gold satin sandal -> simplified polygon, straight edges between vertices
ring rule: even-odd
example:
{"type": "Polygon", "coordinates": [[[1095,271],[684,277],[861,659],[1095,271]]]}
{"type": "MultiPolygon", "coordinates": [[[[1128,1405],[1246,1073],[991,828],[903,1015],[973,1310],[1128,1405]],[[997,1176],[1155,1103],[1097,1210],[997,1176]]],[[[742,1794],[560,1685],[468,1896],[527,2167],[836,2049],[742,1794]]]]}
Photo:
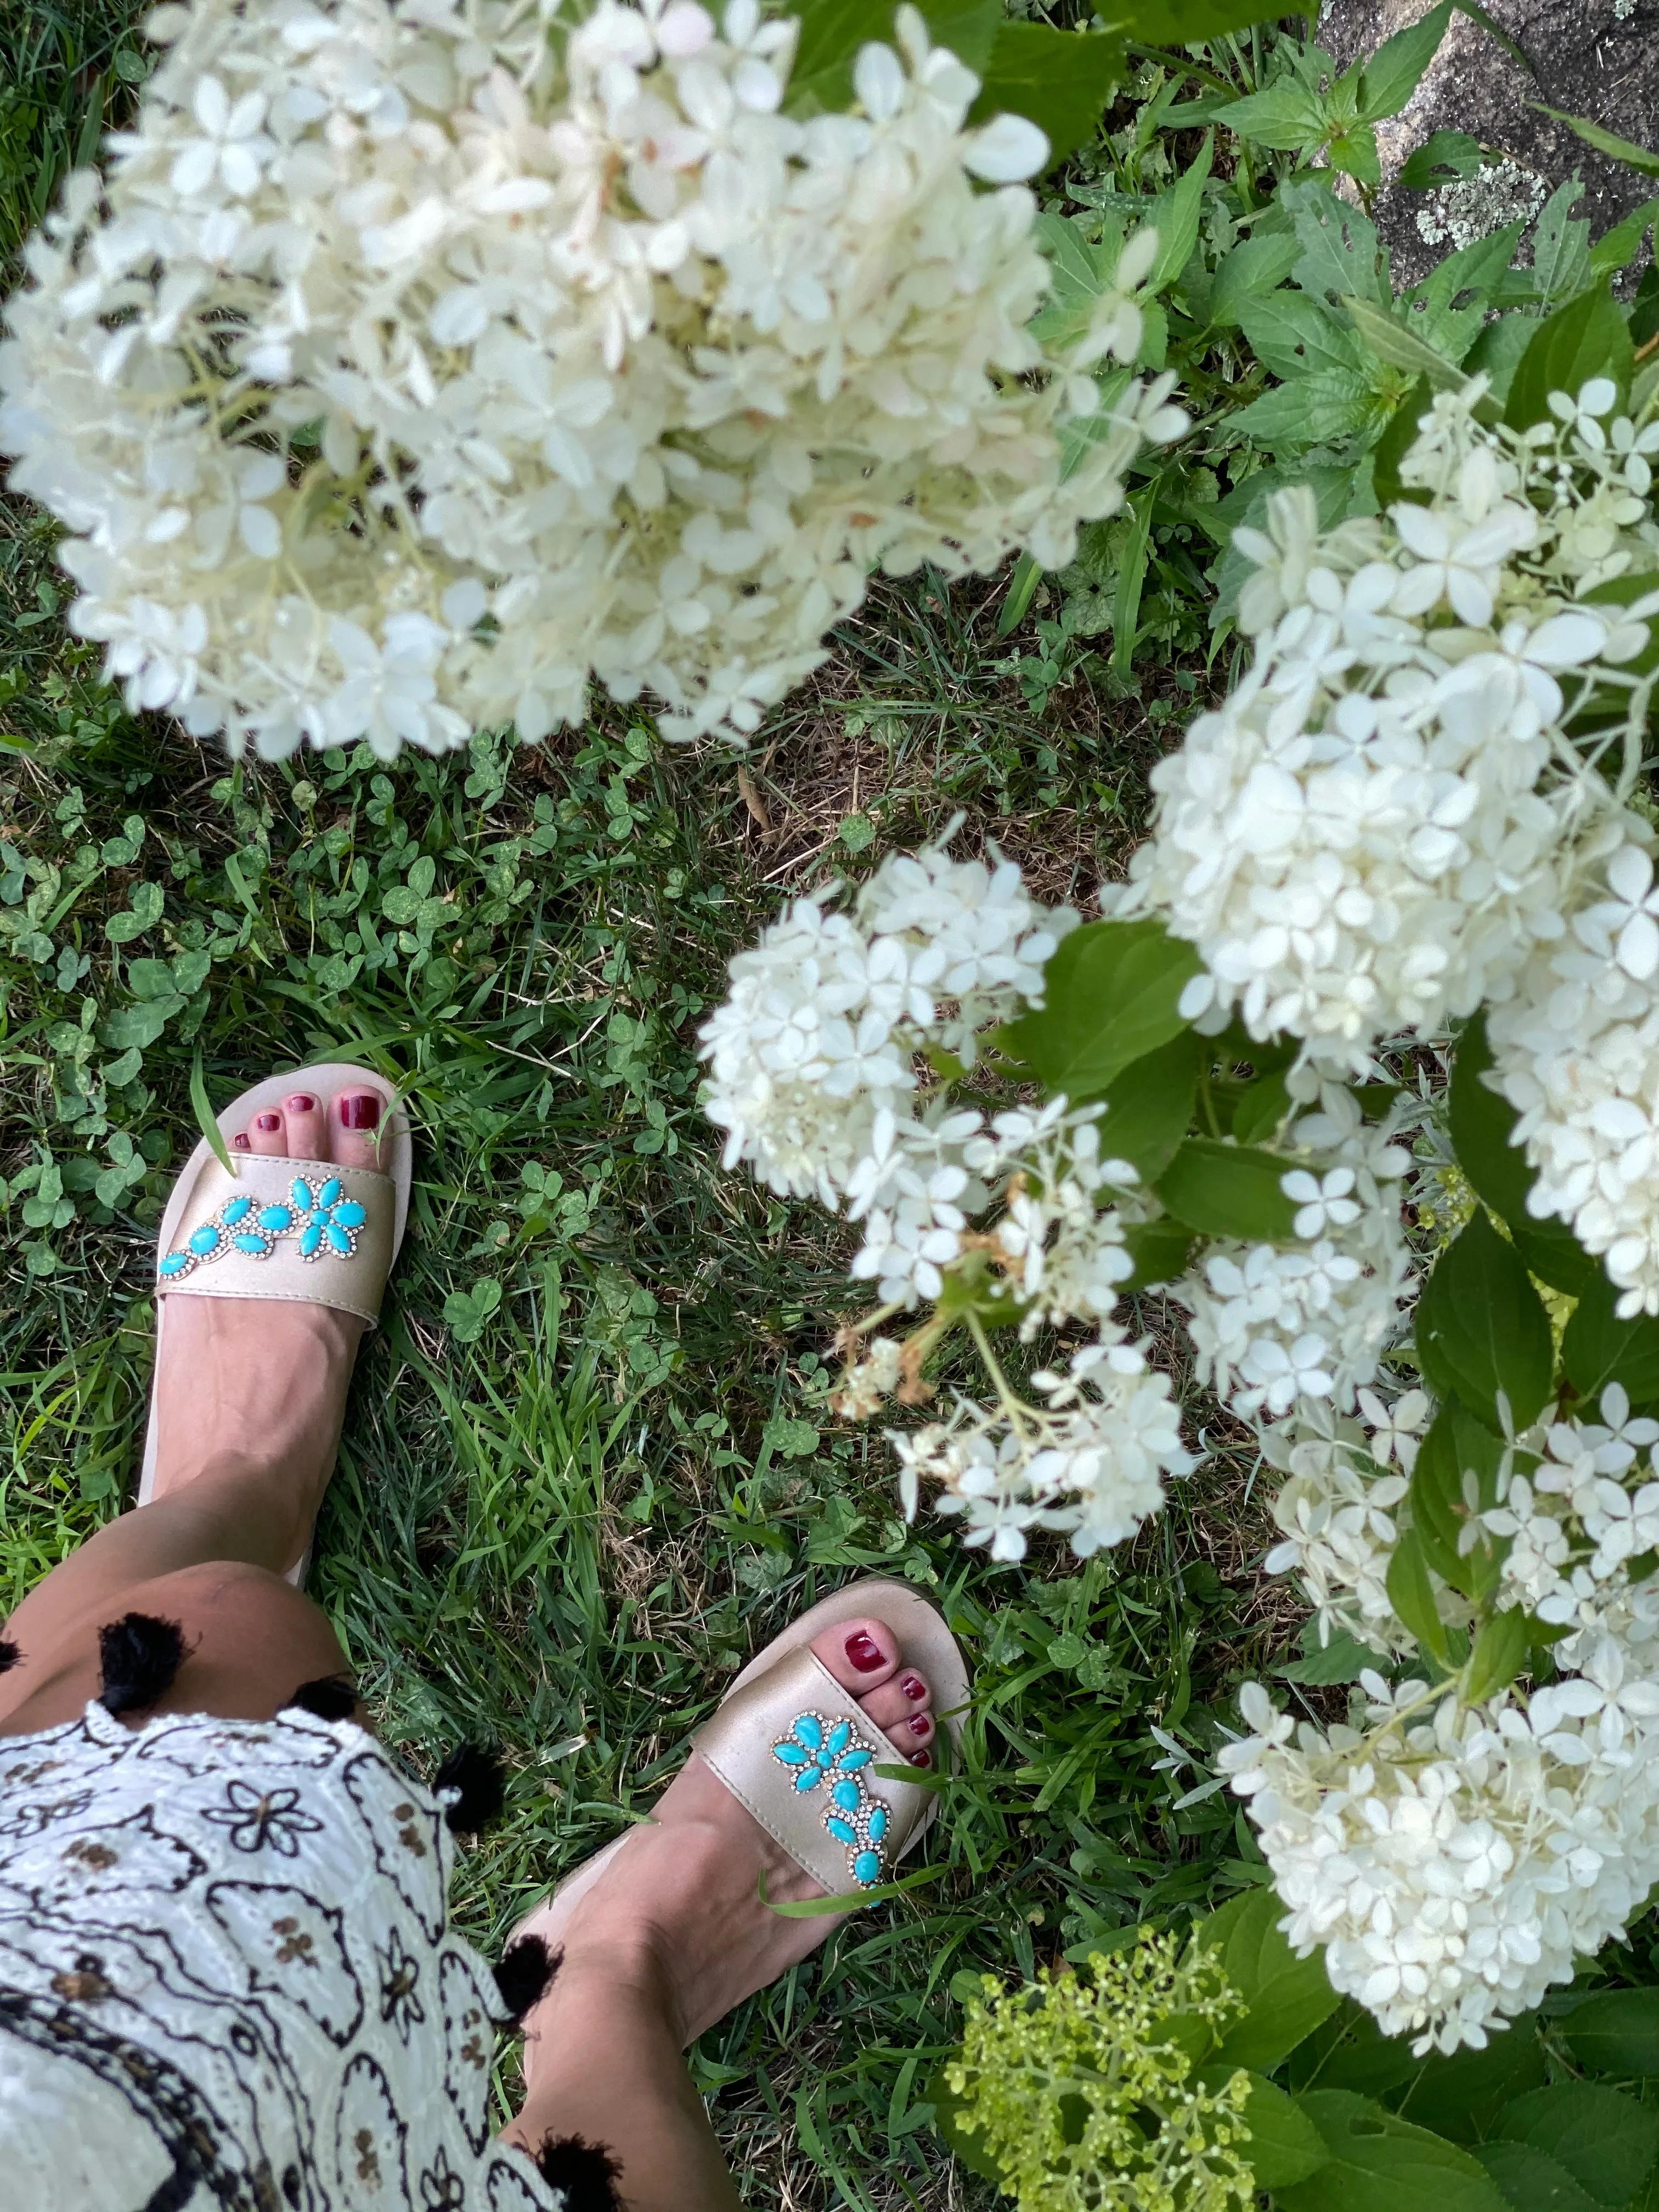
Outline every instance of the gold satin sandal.
{"type": "MultiPolygon", "coordinates": [[[[244,1092],[216,1117],[234,1167],[228,1175],[204,1136],[177,1179],[159,1231],[156,1279],[157,1377],[168,1299],[184,1296],[307,1301],[352,1313],[375,1327],[387,1278],[404,1238],[412,1180],[412,1148],[407,1119],[393,1109],[394,1092],[374,1071],[345,1063],[325,1063],[270,1078],[244,1092]],[[380,1171],[338,1166],[332,1163],[231,1151],[229,1140],[262,1111],[275,1109],[297,1087],[312,1091],[325,1115],[344,1090],[372,1090],[381,1095],[385,1118],[379,1136],[380,1171]]],[[[142,1508],[154,1498],[157,1437],[154,1388],[137,1505],[142,1508]]],[[[287,1577],[302,1588],[309,1550],[287,1577]]]]}
{"type": "MultiPolygon", "coordinates": [[[[691,1740],[708,1767],[750,1814],[826,1893],[849,1899],[890,1879],[899,1861],[918,1847],[938,1812],[939,1791],[875,1771],[897,1765],[903,1758],[809,1648],[813,1638],[843,1621],[865,1616],[882,1622],[898,1640],[903,1662],[926,1674],[934,1695],[934,1775],[949,1771],[958,1749],[969,1698],[969,1678],[960,1650],[938,1610],[908,1584],[876,1577],[852,1583],[804,1613],[737,1676],[716,1714],[691,1740]]],[[[512,1941],[533,1934],[555,1948],[575,1905],[635,1832],[631,1828],[581,1865],[514,1931],[512,1941]]]]}

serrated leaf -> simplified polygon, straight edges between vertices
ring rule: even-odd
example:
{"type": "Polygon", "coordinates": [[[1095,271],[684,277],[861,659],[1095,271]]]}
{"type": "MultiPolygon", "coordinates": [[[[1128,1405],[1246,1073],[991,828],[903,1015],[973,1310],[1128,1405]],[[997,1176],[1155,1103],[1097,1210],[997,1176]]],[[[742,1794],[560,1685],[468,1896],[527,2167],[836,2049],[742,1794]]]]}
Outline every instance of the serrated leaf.
{"type": "Polygon", "coordinates": [[[1490,2130],[1495,2115],[1508,2101],[1545,2081],[1545,2059],[1535,2014],[1521,2016],[1506,2026],[1492,2026],[1486,2047],[1478,2051],[1465,2048],[1451,2054],[1431,2053],[1421,2064],[1407,2091],[1396,2106],[1401,2117],[1458,2142],[1471,2143],[1490,2130]]]}
{"type": "Polygon", "coordinates": [[[1468,1705],[1479,1705],[1510,1686],[1526,1665],[1530,1638],[1528,1616],[1517,1608],[1494,1614],[1480,1629],[1471,1650],[1462,1694],[1468,1705]]]}
{"type": "Polygon", "coordinates": [[[1162,1047],[1131,1063],[1115,1078],[1103,1094],[1107,1111],[1099,1127],[1103,1157],[1127,1159],[1147,1182],[1155,1181],[1182,1142],[1192,1117],[1200,1066],[1200,1044],[1190,1030],[1183,1030],[1162,1047]]]}
{"type": "MultiPolygon", "coordinates": [[[[799,40],[787,90],[787,108],[793,115],[841,111],[852,104],[854,65],[860,48],[870,42],[893,43],[896,0],[817,0],[801,11],[799,40]]],[[[949,49],[975,74],[983,73],[1003,12],[997,0],[924,0],[921,9],[933,41],[949,49]]]]}
{"type": "Polygon", "coordinates": [[[1114,0],[1108,11],[1103,11],[1103,20],[1140,42],[1177,47],[1210,40],[1227,33],[1274,20],[1271,6],[1260,0],[1114,0]]]}
{"type": "MultiPolygon", "coordinates": [[[[1258,2190],[1277,2191],[1306,2179],[1328,2162],[1330,2154],[1319,2131],[1293,2098],[1259,2071],[1246,2069],[1250,2092],[1240,2117],[1249,2131],[1249,2141],[1240,2145],[1258,2190]]],[[[1225,2087],[1239,2068],[1213,2060],[1195,2071],[1195,2084],[1212,2094],[1225,2087]]]]}
{"type": "Polygon", "coordinates": [[[1304,252],[1295,273],[1297,283],[1317,297],[1333,301],[1356,297],[1381,301],[1385,297],[1379,270],[1377,234],[1369,219],[1320,185],[1305,179],[1281,186],[1278,200],[1291,214],[1304,252]]]}
{"type": "Polygon", "coordinates": [[[1538,111],[1563,124],[1598,152],[1645,175],[1659,177],[1659,155],[1609,131],[1589,118],[1577,116],[1539,102],[1529,103],[1538,111]]]}
{"type": "Polygon", "coordinates": [[[1537,2148],[1565,2167],[1580,2189],[1603,2208],[1627,2205],[1651,2172],[1659,2152],[1659,2115],[1632,2097],[1598,2083],[1577,2082],[1535,2089],[1512,2100],[1497,2115],[1491,2131],[1495,2137],[1537,2148]]]}
{"type": "Polygon", "coordinates": [[[1499,1561],[1492,1541],[1486,1537],[1468,1554],[1460,1552],[1459,1542],[1469,1519],[1464,1492],[1466,1475],[1474,1480],[1482,1511],[1498,1505],[1497,1479],[1504,1442],[1452,1397],[1439,1407],[1421,1445],[1410,1479],[1411,1522],[1428,1565],[1444,1581],[1478,1602],[1492,1594],[1497,1584],[1499,1561]]]}
{"type": "Polygon", "coordinates": [[[1063,32],[1044,22],[1004,21],[997,24],[978,97],[969,119],[981,120],[1005,112],[1024,116],[1042,129],[1048,139],[1051,165],[1092,139],[1123,64],[1123,42],[1117,32],[1063,32]]]}
{"type": "Polygon", "coordinates": [[[1601,1273],[1582,1296],[1567,1323],[1562,1343],[1562,1363],[1568,1379],[1592,1409],[1608,1383],[1622,1384],[1633,1405],[1659,1404],[1659,1319],[1644,1314],[1622,1322],[1614,1310],[1620,1292],[1601,1273]]]}
{"type": "Polygon", "coordinates": [[[1125,1231],[1125,1245],[1133,1263],[1133,1273],[1120,1287],[1126,1291],[1139,1291],[1174,1281],[1185,1272],[1194,1240],[1194,1233],[1181,1223],[1168,1217],[1130,1226],[1125,1231]]]}
{"type": "Polygon", "coordinates": [[[1297,152],[1314,149],[1323,143],[1328,124],[1326,107],[1312,88],[1288,75],[1263,90],[1243,97],[1216,111],[1215,119],[1240,137],[1273,150],[1297,152]]]}
{"type": "MultiPolygon", "coordinates": [[[[1504,283],[1526,225],[1518,220],[1447,256],[1408,295],[1406,310],[1409,327],[1445,358],[1462,363],[1485,327],[1486,314],[1504,283]]],[[[1497,420],[1498,408],[1489,400],[1484,404],[1497,420]]]]}
{"type": "Polygon", "coordinates": [[[1379,1663],[1379,1654],[1346,1632],[1334,1632],[1326,1645],[1308,1645],[1304,1636],[1304,1654],[1301,1658],[1279,1665],[1273,1670],[1276,1678],[1309,1686],[1328,1686],[1357,1681],[1362,1671],[1376,1668],[1379,1663]]]}
{"type": "Polygon", "coordinates": [[[1544,2151],[1528,2144],[1499,2138],[1473,2146],[1473,2152],[1501,2191],[1505,2205],[1515,2212],[1601,2212],[1595,2199],[1587,2194],[1567,2170],[1544,2151]]]}
{"type": "Polygon", "coordinates": [[[1478,173],[1486,157],[1478,140],[1462,131],[1439,128],[1408,156],[1395,179],[1395,185],[1409,191],[1434,191],[1454,182],[1467,180],[1478,173]]]}
{"type": "Polygon", "coordinates": [[[1453,0],[1442,0],[1417,22],[1394,34],[1364,63],[1360,79],[1359,111],[1362,119],[1371,124],[1395,116],[1407,105],[1438,50],[1453,12],[1453,0]]]}
{"type": "Polygon", "coordinates": [[[1296,1207],[1280,1187],[1290,1165],[1281,1155],[1208,1137],[1185,1138],[1154,1187],[1170,1212],[1199,1234],[1257,1241],[1283,1241],[1293,1237],[1296,1207]]]}
{"type": "Polygon", "coordinates": [[[1647,234],[1659,219],[1659,197],[1641,204],[1595,242],[1589,250],[1590,274],[1596,278],[1615,275],[1638,258],[1647,234]]]}
{"type": "Polygon", "coordinates": [[[1659,2077],[1659,1987],[1598,1991],[1588,1998],[1564,2019],[1559,2031],[1574,2057],[1589,2071],[1627,2078],[1659,2077]]]}
{"type": "Polygon", "coordinates": [[[1579,295],[1540,324],[1516,368],[1505,406],[1504,421],[1513,428],[1525,428],[1548,417],[1548,396],[1558,390],[1576,396],[1584,383],[1599,375],[1612,378],[1621,397],[1628,396],[1634,353],[1627,320],[1603,283],[1579,295]]]}
{"type": "Polygon", "coordinates": [[[1123,1068],[1167,1042],[1187,1025],[1177,1011],[1181,993],[1201,964],[1194,948],[1152,921],[1092,922],[1065,937],[1044,969],[1045,1006],[1025,1014],[998,1032],[998,1047],[1030,1068],[1051,1094],[1063,1092],[1074,1102],[1098,1097],[1123,1068]]]}
{"type": "Polygon", "coordinates": [[[1420,1364],[1441,1395],[1454,1395],[1497,1432],[1504,1427],[1496,1404],[1500,1393],[1506,1398],[1514,1430],[1528,1425],[1550,1397],[1553,1347],[1549,1322],[1522,1259],[1480,1210],[1441,1255],[1424,1285],[1416,1310],[1415,1340],[1420,1364]]]}
{"type": "Polygon", "coordinates": [[[1320,303],[1305,293],[1285,290],[1247,306],[1239,320],[1252,350],[1273,375],[1285,380],[1322,371],[1334,370],[1364,374],[1364,358],[1352,331],[1335,320],[1320,303]]]}
{"type": "Polygon", "coordinates": [[[1277,1926],[1285,1909],[1273,1890],[1251,1890],[1231,1900],[1194,1928],[1194,1944],[1218,1952],[1224,1974],[1249,2009],[1225,2032],[1210,2062],[1214,2066],[1265,2071],[1273,2069],[1334,2011],[1340,1999],[1330,1985],[1321,1951],[1299,1960],[1277,1926]]]}
{"type": "Polygon", "coordinates": [[[1336,2088],[1304,2091],[1297,2101],[1316,2125],[1331,2154],[1331,2162],[1307,2180],[1279,2193],[1281,2212],[1509,2212],[1508,2204],[1482,2166],[1470,2153],[1392,2114],[1371,2100],[1336,2088]]]}
{"type": "Polygon", "coordinates": [[[1273,387],[1231,418],[1231,428],[1247,432],[1256,442],[1273,447],[1300,449],[1328,442],[1365,430],[1376,417],[1377,403],[1366,374],[1355,371],[1322,371],[1297,378],[1294,382],[1273,387]]]}
{"type": "Polygon", "coordinates": [[[1247,308],[1267,299],[1290,276],[1304,251],[1293,234],[1284,232],[1248,238],[1233,247],[1218,265],[1205,307],[1210,328],[1238,326],[1247,308]]]}
{"type": "Polygon", "coordinates": [[[1466,379],[1457,367],[1377,302],[1352,296],[1343,301],[1343,308],[1361,337],[1377,358],[1423,380],[1436,391],[1460,391],[1466,379]]]}
{"type": "Polygon", "coordinates": [[[1449,1666],[1449,1651],[1443,1622],[1440,1620],[1419,1538],[1414,1530],[1400,1537],[1391,1557],[1386,1579],[1387,1594],[1397,1616],[1421,1647],[1443,1668],[1449,1666]]]}

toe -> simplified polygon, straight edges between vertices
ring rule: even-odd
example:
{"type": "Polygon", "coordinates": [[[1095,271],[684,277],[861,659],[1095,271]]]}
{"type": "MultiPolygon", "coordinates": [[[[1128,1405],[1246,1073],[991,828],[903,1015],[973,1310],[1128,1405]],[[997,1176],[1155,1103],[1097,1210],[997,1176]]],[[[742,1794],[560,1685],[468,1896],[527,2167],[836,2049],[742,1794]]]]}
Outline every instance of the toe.
{"type": "Polygon", "coordinates": [[[247,1132],[249,1149],[255,1154],[264,1156],[283,1156],[288,1151],[283,1112],[275,1109],[269,1109],[255,1114],[251,1120],[247,1132]]]}
{"type": "Polygon", "coordinates": [[[891,1630],[872,1618],[860,1618],[841,1623],[814,1638],[811,1648],[831,1675],[844,1688],[860,1699],[891,1680],[899,1665],[898,1643],[891,1630]]]}
{"type": "Polygon", "coordinates": [[[320,1100],[314,1092],[298,1088],[283,1099],[283,1109],[289,1155],[296,1158],[325,1159],[330,1157],[327,1148],[326,1123],[320,1100]]]}
{"type": "Polygon", "coordinates": [[[373,1170],[380,1167],[379,1146],[386,1111],[386,1099],[380,1090],[360,1085],[342,1091],[334,1100],[329,1119],[329,1157],[340,1165],[373,1170]]]}
{"type": "Polygon", "coordinates": [[[911,1720],[930,1715],[931,1689],[925,1678],[914,1667],[902,1666],[896,1674],[876,1690],[860,1698],[861,1706],[871,1720],[907,1751],[932,1740],[933,1724],[930,1718],[926,1730],[913,1732],[907,1726],[911,1720]],[[914,1735],[915,1741],[906,1740],[914,1735]]]}

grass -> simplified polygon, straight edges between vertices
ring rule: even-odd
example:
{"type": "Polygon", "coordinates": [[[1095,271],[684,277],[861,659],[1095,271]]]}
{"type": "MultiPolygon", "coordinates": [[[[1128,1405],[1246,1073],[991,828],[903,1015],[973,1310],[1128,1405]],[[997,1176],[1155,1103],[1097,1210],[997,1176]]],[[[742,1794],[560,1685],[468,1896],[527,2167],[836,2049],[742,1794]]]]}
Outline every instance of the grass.
{"type": "MultiPolygon", "coordinates": [[[[968,813],[967,838],[998,836],[1054,896],[1117,869],[1144,808],[1144,775],[1191,680],[1063,682],[1034,714],[991,593],[921,579],[878,591],[820,684],[778,714],[745,762],[673,752],[608,708],[577,736],[534,750],[483,738],[466,755],[384,769],[362,750],[234,773],[157,719],[130,720],[63,626],[48,526],[19,503],[0,511],[0,1363],[10,1428],[0,1476],[0,1608],[127,1499],[149,1382],[151,1241],[171,1176],[193,1140],[192,1071],[217,1107],[253,1078],[319,1057],[359,1057],[405,1085],[417,1133],[416,1202],[386,1324],[362,1359],[313,1577],[392,1746],[424,1771],[461,1735],[499,1741],[512,1768],[508,1819],[463,1862],[455,1907],[486,1948],[541,1888],[644,1811],[732,1672],[801,1606],[857,1572],[904,1575],[942,1603],[976,1669],[965,1774],[950,1788],[925,1884],[855,1918],[816,1956],[705,2036],[693,2061],[750,2201],[787,2208],[988,2205],[989,2188],[954,2169],[929,2125],[924,2085],[957,2030],[957,1978],[1030,1968],[1147,1918],[1184,1917],[1261,1873],[1241,1820],[1224,1798],[1177,1811],[1151,1723],[1209,1744],[1239,1676],[1270,1662],[1285,1632],[1253,1589],[1262,1523],[1234,1458],[1212,1459],[1136,1548],[1076,1571],[1064,1554],[994,1572],[933,1520],[905,1528],[881,1441],[829,1419],[824,1348],[849,1295],[836,1224],[723,1174],[696,1103],[696,1030],[731,956],[789,894],[968,813]]],[[[33,11],[0,33],[0,252],[39,214],[41,175],[95,137],[133,11],[33,11]]]]}

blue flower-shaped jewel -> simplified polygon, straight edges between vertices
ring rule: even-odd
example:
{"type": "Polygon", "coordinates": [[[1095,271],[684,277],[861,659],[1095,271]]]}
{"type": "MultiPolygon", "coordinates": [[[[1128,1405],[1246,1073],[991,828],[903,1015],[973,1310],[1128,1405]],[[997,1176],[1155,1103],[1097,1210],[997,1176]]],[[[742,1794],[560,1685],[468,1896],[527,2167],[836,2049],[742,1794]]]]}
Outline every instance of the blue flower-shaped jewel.
{"type": "Polygon", "coordinates": [[[772,1744],[774,1758],[792,1771],[794,1791],[804,1795],[824,1785],[828,1798],[822,1820],[827,1832],[847,1848],[849,1869],[860,1887],[871,1887],[880,1880],[884,1866],[884,1844],[889,1824],[888,1810],[870,1792],[863,1773],[877,1756],[848,1719],[831,1720],[813,1711],[797,1716],[787,1737],[772,1744]]]}
{"type": "Polygon", "coordinates": [[[367,1218],[363,1206],[346,1197],[339,1177],[331,1177],[314,1188],[304,1177],[295,1177],[289,1193],[295,1215],[300,1217],[299,1243],[301,1259],[310,1261],[327,1253],[348,1258],[356,1252],[359,1233],[367,1218]]]}

